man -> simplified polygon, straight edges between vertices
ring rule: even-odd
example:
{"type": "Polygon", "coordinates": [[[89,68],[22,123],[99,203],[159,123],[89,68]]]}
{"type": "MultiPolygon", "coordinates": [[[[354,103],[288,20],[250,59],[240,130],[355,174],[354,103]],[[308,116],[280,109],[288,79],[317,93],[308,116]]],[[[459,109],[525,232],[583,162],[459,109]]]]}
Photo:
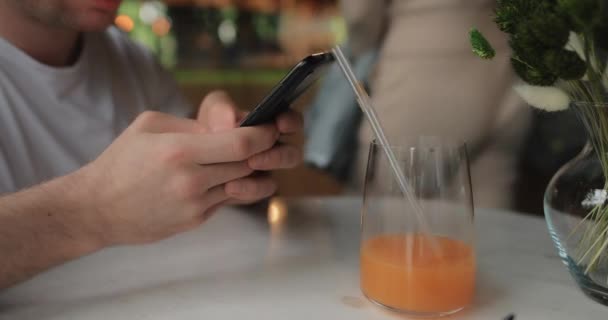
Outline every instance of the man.
{"type": "Polygon", "coordinates": [[[148,53],[110,27],[121,0],[0,0],[0,195],[0,276],[0,288],[10,286],[50,267],[109,246],[155,241],[198,226],[221,204],[251,202],[271,195],[277,187],[267,176],[252,176],[252,172],[293,167],[299,163],[300,150],[292,146],[275,144],[279,136],[301,130],[301,119],[295,114],[284,115],[273,124],[247,128],[236,128],[239,114],[227,96],[220,92],[209,94],[202,103],[196,120],[175,117],[158,111],[169,111],[183,115],[187,109],[174,84],[148,53]]]}

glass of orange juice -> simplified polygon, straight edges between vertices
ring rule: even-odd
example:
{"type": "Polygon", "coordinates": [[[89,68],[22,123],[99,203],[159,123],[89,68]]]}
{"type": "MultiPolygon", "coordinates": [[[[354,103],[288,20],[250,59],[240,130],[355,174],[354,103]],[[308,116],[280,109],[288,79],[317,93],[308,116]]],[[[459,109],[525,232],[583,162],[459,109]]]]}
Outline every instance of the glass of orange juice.
{"type": "Polygon", "coordinates": [[[377,304],[393,310],[416,316],[441,316],[457,312],[472,303],[475,287],[474,212],[470,176],[466,145],[438,137],[418,137],[401,140],[400,144],[391,147],[403,171],[414,196],[411,202],[402,194],[381,145],[375,142],[371,143],[365,180],[362,214],[362,230],[360,260],[360,286],[366,297],[377,304]]]}

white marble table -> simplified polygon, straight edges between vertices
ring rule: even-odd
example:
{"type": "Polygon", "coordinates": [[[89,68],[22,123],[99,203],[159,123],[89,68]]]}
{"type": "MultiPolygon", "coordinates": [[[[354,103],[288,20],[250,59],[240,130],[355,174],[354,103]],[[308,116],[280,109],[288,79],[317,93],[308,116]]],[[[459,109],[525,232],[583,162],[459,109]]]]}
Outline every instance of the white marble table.
{"type": "MultiPolygon", "coordinates": [[[[51,270],[21,285],[0,293],[0,319],[295,319],[395,319],[400,317],[380,309],[365,300],[358,287],[359,200],[352,198],[318,198],[314,199],[287,200],[287,208],[282,208],[277,201],[268,214],[275,224],[269,224],[266,213],[225,208],[200,229],[153,245],[108,249],[51,270]]],[[[452,319],[500,319],[512,312],[521,320],[544,319],[608,319],[608,309],[587,299],[576,287],[553,249],[543,219],[499,211],[478,210],[476,223],[478,231],[478,287],[475,305],[452,319]]]]}

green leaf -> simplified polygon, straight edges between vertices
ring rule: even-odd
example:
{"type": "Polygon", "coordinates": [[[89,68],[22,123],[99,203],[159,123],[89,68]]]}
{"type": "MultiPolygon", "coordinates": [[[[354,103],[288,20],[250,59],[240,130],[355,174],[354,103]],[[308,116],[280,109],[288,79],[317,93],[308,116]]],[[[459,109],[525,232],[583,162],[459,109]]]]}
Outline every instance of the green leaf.
{"type": "Polygon", "coordinates": [[[553,5],[549,4],[542,0],[498,0],[494,13],[495,15],[494,20],[501,31],[512,34],[516,31],[517,25],[533,16],[538,12],[540,7],[542,10],[553,5]]]}
{"type": "Polygon", "coordinates": [[[514,54],[519,59],[533,65],[542,65],[542,58],[547,49],[542,43],[536,40],[532,33],[527,27],[527,25],[519,25],[516,33],[510,37],[509,44],[514,54]]]}
{"type": "Polygon", "coordinates": [[[565,80],[577,80],[583,77],[586,72],[586,64],[575,52],[563,49],[557,50],[550,50],[545,53],[544,58],[544,65],[551,70],[551,72],[565,80]]]}
{"type": "Polygon", "coordinates": [[[587,29],[592,26],[595,25],[603,20],[601,15],[600,4],[601,1],[595,0],[557,0],[558,7],[560,11],[570,16],[578,28],[587,29]]]}
{"type": "Polygon", "coordinates": [[[600,48],[604,50],[608,50],[608,24],[602,24],[594,28],[593,33],[595,44],[600,48]]]}
{"type": "Polygon", "coordinates": [[[507,5],[499,5],[495,11],[495,15],[494,20],[500,30],[507,33],[513,33],[520,17],[517,8],[513,6],[507,5]]]}
{"type": "Polygon", "coordinates": [[[481,32],[475,28],[472,28],[469,33],[472,50],[476,55],[483,59],[492,59],[495,55],[495,50],[481,32]]]}
{"type": "Polygon", "coordinates": [[[534,66],[523,62],[516,57],[512,57],[511,62],[515,72],[522,80],[529,84],[539,86],[549,86],[554,84],[558,77],[545,68],[534,66]]]}
{"type": "Polygon", "coordinates": [[[554,48],[562,48],[568,43],[569,36],[568,19],[556,14],[549,13],[549,14],[538,15],[526,22],[535,38],[543,44],[543,45],[554,48]]]}

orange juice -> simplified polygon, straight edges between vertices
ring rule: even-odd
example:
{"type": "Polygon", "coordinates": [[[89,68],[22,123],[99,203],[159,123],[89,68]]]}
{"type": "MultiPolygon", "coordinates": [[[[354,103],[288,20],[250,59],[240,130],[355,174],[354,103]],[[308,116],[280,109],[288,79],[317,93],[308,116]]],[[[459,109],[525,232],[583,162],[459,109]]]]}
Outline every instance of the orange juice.
{"type": "Polygon", "coordinates": [[[361,289],[367,297],[385,306],[395,308],[400,310],[424,313],[434,313],[455,311],[469,304],[473,298],[475,283],[475,257],[472,247],[460,241],[438,236],[433,236],[440,250],[433,251],[429,238],[419,234],[397,235],[390,235],[386,234],[368,239],[362,244],[361,253],[361,289]]]}

